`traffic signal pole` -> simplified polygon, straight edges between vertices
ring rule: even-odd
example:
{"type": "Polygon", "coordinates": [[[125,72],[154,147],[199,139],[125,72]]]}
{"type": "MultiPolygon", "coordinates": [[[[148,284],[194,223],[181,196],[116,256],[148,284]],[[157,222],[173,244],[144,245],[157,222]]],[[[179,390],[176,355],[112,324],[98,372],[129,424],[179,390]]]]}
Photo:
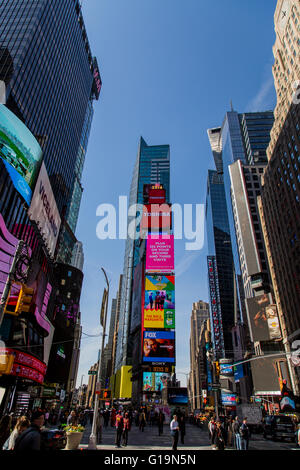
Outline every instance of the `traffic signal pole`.
{"type": "MultiPolygon", "coordinates": [[[[101,383],[101,373],[103,366],[104,346],[105,342],[107,313],[108,306],[109,292],[109,282],[105,270],[101,268],[104,274],[106,280],[107,286],[107,292],[105,312],[103,323],[102,328],[103,326],[102,343],[101,354],[100,359],[98,363],[97,378],[97,383],[101,383]]],[[[91,450],[97,450],[97,443],[96,422],[98,414],[99,404],[99,396],[97,393],[95,397],[94,411],[93,418],[92,431],[89,438],[89,442],[88,449],[91,450]]]]}
{"type": "Polygon", "coordinates": [[[0,301],[0,329],[2,324],[4,316],[5,308],[6,305],[8,300],[11,288],[15,278],[16,267],[25,244],[24,241],[20,240],[18,244],[16,252],[10,270],[0,301]]]}

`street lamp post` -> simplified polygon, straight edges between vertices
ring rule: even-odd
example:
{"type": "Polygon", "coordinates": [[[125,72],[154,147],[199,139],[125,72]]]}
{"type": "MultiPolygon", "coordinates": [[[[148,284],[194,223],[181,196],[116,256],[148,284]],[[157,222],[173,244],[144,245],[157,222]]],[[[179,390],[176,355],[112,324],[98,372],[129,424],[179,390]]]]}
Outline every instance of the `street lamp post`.
{"type": "MultiPolygon", "coordinates": [[[[106,327],[107,313],[108,306],[109,290],[109,282],[105,270],[101,268],[104,274],[107,286],[107,291],[105,311],[102,328],[103,326],[102,343],[100,360],[98,363],[97,379],[97,383],[100,383],[101,379],[101,373],[103,365],[104,348],[106,327]]],[[[89,438],[89,443],[88,448],[91,450],[97,450],[96,435],[96,422],[98,413],[99,405],[99,396],[100,395],[96,394],[95,401],[93,418],[92,431],[89,438]]]]}

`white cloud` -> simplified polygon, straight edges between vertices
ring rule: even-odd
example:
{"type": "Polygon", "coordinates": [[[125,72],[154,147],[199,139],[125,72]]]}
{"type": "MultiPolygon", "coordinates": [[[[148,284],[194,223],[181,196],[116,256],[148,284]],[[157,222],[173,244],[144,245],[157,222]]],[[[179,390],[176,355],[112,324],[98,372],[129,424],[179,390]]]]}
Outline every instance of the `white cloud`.
{"type": "Polygon", "coordinates": [[[182,258],[176,266],[175,273],[176,271],[176,278],[177,278],[186,272],[190,267],[197,257],[199,257],[200,253],[198,252],[192,252],[182,258]]]}
{"type": "Polygon", "coordinates": [[[247,111],[252,112],[262,111],[268,109],[273,108],[273,96],[270,94],[273,90],[274,83],[273,76],[271,76],[263,83],[259,91],[255,97],[250,101],[246,107],[247,111]]]}

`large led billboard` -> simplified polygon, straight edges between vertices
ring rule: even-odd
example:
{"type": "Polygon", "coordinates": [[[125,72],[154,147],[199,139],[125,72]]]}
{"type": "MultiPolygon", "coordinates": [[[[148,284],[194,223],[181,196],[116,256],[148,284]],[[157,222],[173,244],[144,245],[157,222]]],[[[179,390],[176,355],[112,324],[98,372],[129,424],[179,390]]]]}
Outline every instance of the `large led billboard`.
{"type": "Polygon", "coordinates": [[[273,305],[269,294],[264,294],[259,296],[251,298],[245,300],[248,319],[252,341],[266,341],[278,339],[281,339],[281,335],[279,322],[276,305],[273,305]]]}
{"type": "Polygon", "coordinates": [[[29,205],[42,158],[42,151],[38,142],[29,130],[4,104],[0,104],[0,157],[5,163],[14,184],[19,193],[23,196],[29,205]]]}
{"type": "Polygon", "coordinates": [[[272,357],[263,357],[258,359],[251,362],[251,368],[253,383],[255,394],[260,395],[281,395],[280,380],[278,370],[278,362],[284,361],[284,354],[281,359],[272,357]]]}
{"type": "Polygon", "coordinates": [[[145,291],[144,316],[144,328],[168,328],[172,329],[175,328],[175,290],[167,291],[163,290],[159,291],[158,290],[154,291],[145,291]]]}
{"type": "Polygon", "coordinates": [[[174,235],[166,234],[148,234],[146,242],[146,271],[150,272],[151,271],[157,273],[172,273],[174,270],[174,235]]]}
{"type": "Polygon", "coordinates": [[[188,393],[187,388],[168,388],[168,403],[171,405],[187,405],[188,403],[188,393]]]}
{"type": "Polygon", "coordinates": [[[140,326],[142,318],[142,294],[143,268],[143,264],[141,261],[135,268],[134,272],[133,285],[132,303],[131,316],[131,320],[130,331],[133,332],[136,328],[140,326]]]}
{"type": "Polygon", "coordinates": [[[173,275],[157,275],[154,274],[150,275],[146,275],[145,278],[145,289],[148,291],[152,290],[153,291],[161,291],[159,290],[171,291],[175,290],[175,276],[173,275]]]}
{"type": "Polygon", "coordinates": [[[153,363],[162,362],[175,363],[175,333],[167,331],[144,331],[143,340],[143,363],[153,363]]]}
{"type": "Polygon", "coordinates": [[[170,374],[166,373],[144,372],[143,375],[143,391],[146,392],[157,392],[161,391],[165,386],[166,388],[169,378],[170,378],[170,374]]]}
{"type": "Polygon", "coordinates": [[[28,211],[30,219],[36,222],[43,237],[50,254],[53,258],[55,252],[56,244],[58,239],[61,220],[57,207],[55,199],[44,162],[41,167],[37,183],[35,189],[30,207],[28,211]]]}

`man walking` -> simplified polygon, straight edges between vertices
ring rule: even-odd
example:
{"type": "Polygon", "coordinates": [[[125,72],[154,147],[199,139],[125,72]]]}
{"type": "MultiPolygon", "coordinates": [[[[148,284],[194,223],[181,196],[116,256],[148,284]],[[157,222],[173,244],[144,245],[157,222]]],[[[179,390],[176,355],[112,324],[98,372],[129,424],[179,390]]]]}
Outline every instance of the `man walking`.
{"type": "Polygon", "coordinates": [[[30,427],[17,437],[15,442],[14,451],[41,450],[41,434],[40,430],[44,423],[44,413],[40,411],[34,411],[32,414],[30,427]]]}
{"type": "Polygon", "coordinates": [[[235,449],[237,450],[241,450],[241,443],[240,426],[241,428],[237,415],[232,425],[232,428],[234,440],[235,449]]]}
{"type": "Polygon", "coordinates": [[[123,417],[121,411],[119,410],[117,415],[116,416],[116,425],[115,423],[116,429],[116,447],[119,448],[121,447],[121,440],[123,432],[123,417]]]}
{"type": "Polygon", "coordinates": [[[248,426],[247,425],[247,418],[244,418],[243,423],[240,428],[241,440],[241,449],[244,450],[248,450],[249,445],[250,431],[248,426]]]}
{"type": "Polygon", "coordinates": [[[177,451],[177,447],[179,434],[179,424],[177,420],[177,416],[175,415],[174,414],[173,419],[170,424],[171,435],[173,440],[173,444],[172,447],[173,451],[177,451]]]}

